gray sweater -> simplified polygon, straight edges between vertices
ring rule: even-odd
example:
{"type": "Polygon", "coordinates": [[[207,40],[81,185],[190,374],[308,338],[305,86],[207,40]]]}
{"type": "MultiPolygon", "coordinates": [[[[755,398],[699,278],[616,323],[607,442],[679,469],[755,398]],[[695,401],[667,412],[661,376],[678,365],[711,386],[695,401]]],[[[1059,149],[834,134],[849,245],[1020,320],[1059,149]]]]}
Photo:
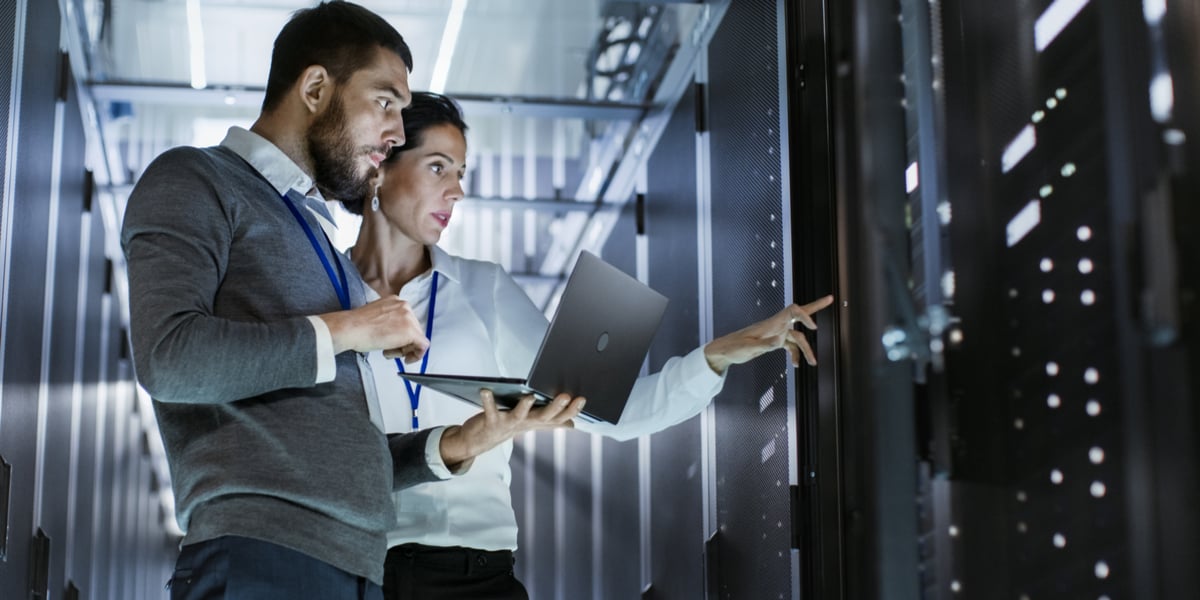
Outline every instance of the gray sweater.
{"type": "MultiPolygon", "coordinates": [[[[353,574],[381,583],[386,549],[385,533],[395,521],[390,491],[436,478],[424,458],[427,432],[385,437],[370,421],[356,352],[338,354],[336,380],[315,386],[317,366],[315,333],[306,316],[341,310],[337,295],[307,237],[273,187],[232,150],[219,148],[178,148],[164,153],[149,166],[131,194],[124,218],[122,244],[128,264],[133,356],[138,379],[151,394],[169,462],[179,521],[189,544],[231,534],[254,538],[295,549],[353,574]]],[[[350,284],[353,305],[363,304],[364,286],[353,264],[338,254],[350,284]]],[[[322,241],[318,224],[304,208],[300,210],[322,241]]]]}

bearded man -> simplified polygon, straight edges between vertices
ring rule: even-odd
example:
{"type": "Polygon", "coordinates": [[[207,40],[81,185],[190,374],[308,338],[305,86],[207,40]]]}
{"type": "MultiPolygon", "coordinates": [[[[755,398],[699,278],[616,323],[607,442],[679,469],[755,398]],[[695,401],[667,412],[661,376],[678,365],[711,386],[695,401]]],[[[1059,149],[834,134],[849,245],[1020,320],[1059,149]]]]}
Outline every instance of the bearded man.
{"type": "Polygon", "coordinates": [[[456,426],[385,436],[365,352],[382,349],[394,356],[419,357],[429,345],[409,307],[394,296],[364,304],[365,287],[353,264],[330,244],[327,230],[335,225],[324,202],[363,197],[382,159],[404,141],[401,111],[411,98],[407,80],[413,57],[400,34],[382,18],[352,3],[333,1],[295,13],[276,38],[262,112],[249,130],[233,127],[219,147],[170,149],[147,167],[130,196],[123,222],[122,245],[128,265],[132,348],[137,377],[151,395],[171,471],[179,524],[186,533],[170,585],[172,598],[380,598],[387,531],[395,520],[390,492],[412,484],[450,478],[468,468],[474,456],[528,429],[562,426],[579,413],[577,404],[499,415],[493,409],[456,426]]]}

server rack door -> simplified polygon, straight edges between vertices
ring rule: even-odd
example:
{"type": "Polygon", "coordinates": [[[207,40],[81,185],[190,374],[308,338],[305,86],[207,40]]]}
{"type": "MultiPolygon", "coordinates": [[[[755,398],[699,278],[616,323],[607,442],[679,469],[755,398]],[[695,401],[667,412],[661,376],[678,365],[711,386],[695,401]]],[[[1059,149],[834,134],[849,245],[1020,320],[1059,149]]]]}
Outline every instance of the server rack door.
{"type": "MultiPolygon", "coordinates": [[[[713,294],[713,335],[721,335],[773,314],[793,300],[785,248],[790,244],[784,211],[781,118],[784,102],[779,85],[784,76],[780,59],[781,3],[770,1],[732,2],[708,50],[708,122],[709,127],[713,294]]],[[[717,535],[707,548],[710,573],[708,597],[794,597],[791,508],[792,484],[796,483],[790,410],[792,387],[785,355],[776,352],[730,370],[715,408],[715,470],[717,535]]]]}
{"type": "MultiPolygon", "coordinates": [[[[836,220],[833,172],[833,134],[831,93],[832,51],[829,45],[828,9],[824,0],[809,0],[786,4],[785,86],[788,110],[785,121],[787,180],[789,197],[794,297],[799,300],[815,298],[835,291],[837,269],[836,220]]],[[[807,333],[819,360],[818,369],[800,369],[796,375],[797,486],[793,495],[793,546],[798,557],[799,598],[834,598],[842,596],[842,473],[840,389],[837,374],[841,360],[837,350],[839,315],[848,306],[845,298],[836,297],[834,305],[816,318],[820,330],[807,333]]]]}
{"type": "MultiPolygon", "coordinates": [[[[642,567],[643,561],[641,496],[642,492],[639,471],[642,454],[637,442],[620,442],[604,438],[600,444],[602,462],[600,483],[603,491],[599,506],[600,554],[599,570],[596,575],[601,581],[600,597],[638,598],[642,593],[642,567]]],[[[634,205],[626,205],[602,251],[602,258],[631,275],[637,274],[636,239],[636,214],[634,205]]]]}
{"type": "MultiPolygon", "coordinates": [[[[649,371],[658,372],[669,358],[685,354],[699,345],[701,295],[712,293],[698,286],[700,261],[697,239],[697,95],[704,93],[694,85],[682,96],[647,165],[646,190],[640,201],[644,215],[641,224],[646,247],[648,284],[671,299],[664,319],[648,354],[649,371]]],[[[706,533],[703,508],[706,496],[701,424],[702,419],[696,417],[650,437],[649,477],[650,517],[649,545],[650,587],[652,598],[699,598],[704,594],[703,564],[706,533]]]]}
{"type": "MultiPolygon", "coordinates": [[[[6,232],[4,298],[3,375],[0,403],[0,455],[11,467],[5,563],[0,563],[0,585],[16,597],[29,594],[31,544],[37,525],[34,518],[40,507],[35,506],[38,464],[37,445],[41,373],[46,292],[47,246],[52,165],[52,137],[45,134],[54,131],[55,98],[57,93],[58,35],[37,35],[35,32],[59,32],[57,4],[38,3],[27,6],[21,3],[11,29],[12,59],[21,58],[12,73],[14,99],[19,105],[19,118],[12,118],[12,105],[7,130],[11,143],[6,154],[4,213],[6,232]]],[[[52,549],[62,540],[51,540],[52,549]]]]}
{"type": "Polygon", "coordinates": [[[103,424],[103,413],[100,407],[102,350],[101,346],[106,278],[106,261],[104,255],[104,229],[102,221],[96,213],[85,213],[83,222],[85,229],[86,256],[81,269],[84,273],[85,289],[81,295],[84,332],[81,341],[83,347],[81,353],[78,425],[77,433],[73,438],[75,462],[73,485],[73,517],[69,526],[73,555],[66,568],[70,578],[86,598],[98,576],[92,569],[93,554],[99,551],[97,531],[99,512],[96,508],[99,499],[96,491],[103,466],[97,464],[97,458],[103,454],[96,451],[101,437],[100,428],[103,424]]]}
{"type": "Polygon", "coordinates": [[[69,577],[67,560],[76,548],[71,529],[70,491],[75,470],[72,461],[72,434],[75,423],[75,395],[82,384],[77,380],[78,340],[81,323],[79,303],[84,179],[84,133],[80,108],[69,66],[68,57],[63,54],[57,71],[60,99],[56,106],[54,138],[55,168],[49,201],[51,210],[50,235],[46,243],[51,254],[47,269],[47,302],[50,318],[43,326],[48,345],[43,352],[42,367],[46,375],[45,427],[42,445],[42,526],[50,537],[58,541],[53,548],[49,579],[50,593],[62,593],[69,577]]]}

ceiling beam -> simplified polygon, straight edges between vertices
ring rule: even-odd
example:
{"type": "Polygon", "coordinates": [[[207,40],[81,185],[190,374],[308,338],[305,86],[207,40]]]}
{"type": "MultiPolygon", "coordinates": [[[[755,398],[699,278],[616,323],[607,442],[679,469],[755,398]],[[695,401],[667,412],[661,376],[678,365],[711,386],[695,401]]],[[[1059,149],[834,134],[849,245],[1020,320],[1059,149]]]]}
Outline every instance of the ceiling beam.
{"type": "Polygon", "coordinates": [[[497,208],[519,210],[534,210],[544,212],[595,212],[620,209],[621,205],[616,203],[600,204],[593,202],[582,202],[570,200],[536,199],[485,197],[466,196],[462,199],[463,205],[481,208],[497,208]]]}
{"type": "MultiPolygon", "coordinates": [[[[490,115],[508,115],[541,118],[556,118],[629,121],[639,119],[651,107],[640,104],[609,102],[595,102],[566,98],[499,96],[449,93],[471,116],[490,115]]],[[[197,90],[185,83],[100,81],[92,81],[87,84],[95,101],[204,106],[238,106],[259,108],[265,91],[257,87],[211,86],[197,90]]]]}
{"type": "MultiPolygon", "coordinates": [[[[473,208],[504,209],[513,210],[531,210],[550,213],[579,212],[595,213],[619,210],[623,204],[611,203],[601,204],[568,200],[511,198],[466,196],[461,199],[462,206],[473,208]]],[[[127,197],[132,193],[133,185],[128,184],[100,186],[100,192],[112,194],[123,197],[127,197]]]]}

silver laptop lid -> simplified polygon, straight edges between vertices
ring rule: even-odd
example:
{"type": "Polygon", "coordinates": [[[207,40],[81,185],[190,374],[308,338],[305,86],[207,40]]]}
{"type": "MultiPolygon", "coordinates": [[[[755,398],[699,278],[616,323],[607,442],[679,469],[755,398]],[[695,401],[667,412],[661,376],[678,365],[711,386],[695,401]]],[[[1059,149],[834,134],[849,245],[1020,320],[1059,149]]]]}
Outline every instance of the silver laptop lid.
{"type": "Polygon", "coordinates": [[[527,385],[550,396],[563,392],[586,397],[585,414],[612,423],[618,422],[651,343],[665,313],[667,298],[585,250],[579,257],[529,375],[527,385]]]}

